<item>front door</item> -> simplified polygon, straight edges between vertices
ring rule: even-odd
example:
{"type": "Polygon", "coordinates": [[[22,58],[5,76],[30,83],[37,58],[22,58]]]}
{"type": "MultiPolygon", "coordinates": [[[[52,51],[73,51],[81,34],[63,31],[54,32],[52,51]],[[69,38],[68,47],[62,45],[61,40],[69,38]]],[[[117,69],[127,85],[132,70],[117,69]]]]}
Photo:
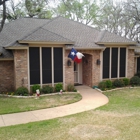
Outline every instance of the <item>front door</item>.
{"type": "Polygon", "coordinates": [[[74,62],[74,83],[77,84],[82,84],[82,62],[78,64],[74,62]]]}

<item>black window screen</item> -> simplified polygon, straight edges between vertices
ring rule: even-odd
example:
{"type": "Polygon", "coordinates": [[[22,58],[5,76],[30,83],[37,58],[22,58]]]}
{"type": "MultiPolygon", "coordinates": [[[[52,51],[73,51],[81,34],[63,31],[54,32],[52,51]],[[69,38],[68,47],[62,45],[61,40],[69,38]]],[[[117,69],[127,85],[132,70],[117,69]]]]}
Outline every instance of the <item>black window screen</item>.
{"type": "Polygon", "coordinates": [[[140,71],[140,57],[138,57],[137,60],[137,72],[140,71]]]}
{"type": "Polygon", "coordinates": [[[117,78],[118,66],[118,48],[112,48],[112,56],[111,61],[112,59],[111,64],[111,78],[117,78]]]}
{"type": "Polygon", "coordinates": [[[54,48],[54,83],[61,82],[63,82],[63,53],[62,50],[63,52],[62,48],[54,48]]]}
{"type": "Polygon", "coordinates": [[[40,84],[40,61],[39,48],[37,47],[30,47],[29,50],[29,54],[30,68],[30,82],[31,86],[33,84],[40,84]]]}
{"type": "Polygon", "coordinates": [[[42,79],[43,81],[42,82],[43,84],[48,83],[52,83],[52,67],[51,62],[52,64],[52,60],[51,57],[52,59],[51,52],[51,48],[42,48],[42,79]]]}
{"type": "Polygon", "coordinates": [[[125,77],[126,63],[126,48],[120,48],[120,75],[118,76],[122,77],[125,77]]]}
{"type": "Polygon", "coordinates": [[[106,48],[104,52],[103,53],[103,79],[108,78],[109,78],[109,73],[110,59],[110,48],[106,48]]]}

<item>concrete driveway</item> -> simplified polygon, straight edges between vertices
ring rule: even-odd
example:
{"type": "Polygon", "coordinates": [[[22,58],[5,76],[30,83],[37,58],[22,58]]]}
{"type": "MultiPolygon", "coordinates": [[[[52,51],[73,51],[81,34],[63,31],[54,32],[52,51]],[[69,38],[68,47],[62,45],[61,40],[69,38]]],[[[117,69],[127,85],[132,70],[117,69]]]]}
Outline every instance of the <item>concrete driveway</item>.
{"type": "Polygon", "coordinates": [[[59,107],[45,109],[33,111],[18,113],[2,115],[0,115],[0,127],[13,125],[22,124],[26,123],[39,121],[52,119],[54,118],[61,117],[65,116],[82,112],[86,111],[91,110],[104,105],[108,103],[108,101],[109,101],[107,97],[98,91],[87,86],[76,86],[76,88],[80,93],[82,96],[82,100],[78,102],[72,104],[66,105],[59,107]]]}

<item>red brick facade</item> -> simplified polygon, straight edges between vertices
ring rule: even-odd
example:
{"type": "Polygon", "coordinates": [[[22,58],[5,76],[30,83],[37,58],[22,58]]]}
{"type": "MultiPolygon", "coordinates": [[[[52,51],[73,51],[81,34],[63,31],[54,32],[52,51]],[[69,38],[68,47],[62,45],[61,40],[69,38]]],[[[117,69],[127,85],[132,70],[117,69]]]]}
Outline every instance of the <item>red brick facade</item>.
{"type": "Polygon", "coordinates": [[[0,92],[14,91],[14,61],[0,61],[0,92]]]}
{"type": "Polygon", "coordinates": [[[135,72],[135,62],[136,62],[134,58],[135,52],[134,54],[134,49],[128,49],[128,58],[127,63],[128,61],[127,70],[127,77],[130,78],[134,76],[135,72]]]}
{"type": "Polygon", "coordinates": [[[18,50],[14,51],[14,59],[15,75],[15,89],[17,89],[19,87],[23,86],[28,87],[28,62],[27,58],[28,60],[27,54],[27,50],[18,50]]]}
{"type": "MultiPolygon", "coordinates": [[[[77,50],[82,53],[83,53],[85,57],[83,57],[82,64],[82,70],[83,68],[82,75],[83,79],[82,83],[85,85],[91,86],[92,87],[93,85],[97,85],[100,81],[100,70],[101,66],[96,64],[97,59],[101,60],[100,59],[100,55],[101,51],[97,50],[77,50]]],[[[65,54],[65,80],[66,86],[71,83],[72,84],[74,84],[74,69],[73,63],[72,61],[72,65],[68,67],[66,63],[67,63],[68,59],[68,57],[67,57],[70,51],[67,50],[65,54]]]]}
{"type": "MultiPolygon", "coordinates": [[[[0,61],[0,72],[1,70],[0,77],[0,92],[3,91],[11,91],[21,86],[24,86],[28,88],[28,57],[27,50],[15,50],[14,53],[14,61],[0,61]]],[[[97,60],[98,58],[101,62],[100,57],[102,52],[99,50],[77,50],[80,52],[84,54],[85,56],[82,61],[82,83],[86,85],[91,86],[98,85],[101,79],[101,71],[102,65],[97,65],[97,60]]],[[[66,88],[68,84],[74,84],[74,64],[72,60],[71,61],[71,66],[68,66],[67,63],[68,59],[69,61],[68,55],[70,51],[71,50],[67,50],[65,51],[64,64],[64,68],[65,72],[64,73],[64,78],[65,86],[66,88]]],[[[133,76],[134,76],[135,71],[135,67],[134,50],[130,50],[132,49],[128,50],[127,70],[127,77],[130,78],[133,76]]]]}

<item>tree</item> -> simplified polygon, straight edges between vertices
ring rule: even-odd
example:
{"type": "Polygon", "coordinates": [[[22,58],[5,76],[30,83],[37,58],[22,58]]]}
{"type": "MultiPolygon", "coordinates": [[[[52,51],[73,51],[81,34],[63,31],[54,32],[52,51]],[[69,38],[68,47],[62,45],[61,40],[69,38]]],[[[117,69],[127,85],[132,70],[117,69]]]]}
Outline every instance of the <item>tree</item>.
{"type": "Polygon", "coordinates": [[[0,33],[2,31],[6,18],[6,1],[9,1],[7,0],[0,0],[0,6],[2,13],[0,13],[1,15],[0,30],[0,33]]]}
{"type": "Polygon", "coordinates": [[[129,23],[129,27],[127,35],[128,38],[133,39],[133,40],[139,42],[140,44],[140,0],[126,0],[128,1],[124,3],[124,9],[125,11],[124,18],[126,18],[128,23],[129,23]]]}
{"type": "Polygon", "coordinates": [[[103,6],[101,10],[100,8],[101,14],[94,23],[98,29],[103,30],[103,29],[125,37],[132,40],[139,42],[140,42],[140,0],[128,0],[125,2],[119,1],[121,2],[113,2],[113,0],[102,0],[102,3],[100,3],[99,7],[103,6]]]}
{"type": "Polygon", "coordinates": [[[29,17],[33,17],[46,18],[51,18],[52,14],[50,13],[52,12],[47,9],[47,2],[49,1],[43,0],[25,0],[25,6],[27,10],[27,15],[28,13],[29,17]]]}
{"type": "Polygon", "coordinates": [[[94,0],[92,3],[90,0],[82,0],[84,1],[76,0],[62,0],[59,4],[54,10],[54,12],[56,15],[57,16],[62,16],[67,18],[72,19],[79,22],[87,24],[91,24],[96,17],[98,17],[98,13],[99,7],[95,4],[94,0]]]}
{"type": "Polygon", "coordinates": [[[19,18],[24,17],[26,16],[26,12],[25,7],[23,2],[18,2],[16,5],[13,0],[10,0],[9,6],[7,7],[7,11],[6,16],[7,14],[7,19],[9,22],[13,20],[15,20],[19,18]]]}

